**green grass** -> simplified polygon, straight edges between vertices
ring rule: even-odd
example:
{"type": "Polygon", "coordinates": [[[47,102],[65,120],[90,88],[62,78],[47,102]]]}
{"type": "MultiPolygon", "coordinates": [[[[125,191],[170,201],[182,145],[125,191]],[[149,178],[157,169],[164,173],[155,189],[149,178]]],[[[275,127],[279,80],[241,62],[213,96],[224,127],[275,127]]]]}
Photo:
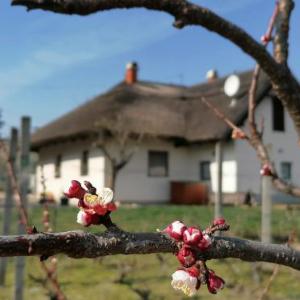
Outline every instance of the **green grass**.
{"type": "MultiPolygon", "coordinates": [[[[88,300],[141,299],[133,289],[150,290],[150,299],[186,299],[179,293],[174,291],[170,285],[170,276],[176,269],[178,265],[175,257],[170,254],[159,255],[152,255],[112,256],[99,259],[70,259],[64,256],[58,256],[58,277],[63,290],[70,300],[90,299],[88,300]],[[126,276],[122,279],[126,284],[117,283],[123,269],[126,269],[126,276]]],[[[187,225],[199,225],[203,228],[208,225],[213,215],[213,208],[198,206],[165,206],[151,206],[131,208],[123,207],[113,213],[113,221],[125,230],[132,231],[154,231],[158,228],[163,228],[175,219],[183,220],[187,225]]],[[[243,300],[256,299],[269,279],[273,266],[269,264],[264,264],[262,269],[258,272],[261,278],[260,284],[253,280],[253,264],[232,259],[207,262],[214,270],[227,281],[227,286],[219,295],[209,295],[205,287],[201,288],[196,299],[219,299],[228,300],[244,298],[243,300]]],[[[230,234],[243,237],[258,237],[260,230],[260,208],[236,207],[225,207],[224,214],[231,226],[230,234]]],[[[298,283],[300,279],[300,273],[285,267],[281,267],[278,275],[275,279],[268,294],[268,299],[281,300],[300,299],[300,288],[298,283]]],[[[276,207],[273,212],[273,235],[282,241],[293,230],[300,234],[300,211],[296,209],[292,210],[276,207]]],[[[33,280],[30,275],[39,278],[45,277],[40,269],[38,258],[29,257],[26,264],[26,283],[25,300],[38,300],[48,299],[45,288],[33,280]]],[[[82,229],[76,222],[77,208],[64,207],[56,209],[51,208],[51,215],[55,231],[82,229]]],[[[7,284],[4,288],[0,288],[0,300],[13,299],[14,265],[14,259],[10,257],[7,284]]],[[[30,210],[30,221],[41,229],[41,208],[35,208],[30,210]]],[[[104,230],[97,227],[86,229],[95,232],[104,230]]],[[[13,232],[18,222],[14,222],[13,232]]]]}

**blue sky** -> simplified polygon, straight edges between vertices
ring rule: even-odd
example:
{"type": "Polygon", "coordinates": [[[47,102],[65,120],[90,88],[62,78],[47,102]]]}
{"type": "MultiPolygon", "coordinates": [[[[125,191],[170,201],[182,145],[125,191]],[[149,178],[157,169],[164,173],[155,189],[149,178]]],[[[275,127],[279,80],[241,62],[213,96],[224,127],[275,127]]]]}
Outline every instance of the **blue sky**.
{"type": "MultiPolygon", "coordinates": [[[[96,95],[105,91],[123,79],[126,62],[134,60],[140,64],[140,79],[174,83],[194,84],[203,81],[207,70],[214,68],[222,75],[237,71],[248,69],[254,67],[254,62],[237,48],[222,38],[201,28],[192,27],[181,30],[174,29],[171,25],[173,21],[171,17],[165,14],[143,10],[111,11],[84,17],[60,15],[47,12],[37,11],[27,12],[23,7],[10,7],[10,0],[0,0],[0,105],[5,123],[4,133],[8,132],[10,126],[18,126],[21,115],[32,115],[34,128],[41,126],[65,113],[96,95]]],[[[194,0],[193,2],[206,6],[244,28],[258,39],[265,30],[274,6],[274,0],[194,0]]],[[[300,5],[295,10],[292,19],[290,61],[293,70],[300,78],[300,9],[300,5]]]]}

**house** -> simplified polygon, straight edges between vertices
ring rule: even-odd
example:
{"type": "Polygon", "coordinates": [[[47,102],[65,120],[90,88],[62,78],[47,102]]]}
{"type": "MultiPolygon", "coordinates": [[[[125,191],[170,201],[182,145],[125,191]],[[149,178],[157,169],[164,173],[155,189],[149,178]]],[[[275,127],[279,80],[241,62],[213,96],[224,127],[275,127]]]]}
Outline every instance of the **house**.
{"type": "MultiPolygon", "coordinates": [[[[111,183],[112,170],[108,154],[117,156],[121,145],[125,146],[121,152],[132,149],[128,160],[118,174],[115,185],[116,198],[121,201],[148,203],[169,201],[171,193],[171,182],[197,182],[208,187],[212,194],[216,189],[216,177],[215,146],[217,141],[222,141],[223,156],[223,192],[228,201],[240,201],[244,194],[249,191],[255,195],[260,195],[261,178],[259,174],[260,164],[253,149],[244,140],[231,140],[231,129],[212,112],[199,98],[203,96],[238,125],[245,129],[248,108],[247,95],[252,76],[252,71],[238,73],[241,85],[238,97],[234,102],[224,94],[223,87],[226,78],[217,78],[215,73],[210,73],[210,77],[206,82],[188,87],[186,86],[143,81],[138,78],[138,68],[136,63],[127,64],[125,79],[107,92],[96,97],[90,101],[37,130],[32,137],[32,150],[39,152],[39,164],[37,168],[36,193],[41,195],[42,187],[40,180],[42,166],[47,188],[58,200],[73,178],[81,181],[88,180],[100,188],[111,183]],[[100,145],[106,145],[108,150],[97,146],[100,139],[100,145]]],[[[300,164],[296,133],[289,116],[273,93],[268,79],[262,74],[259,79],[257,94],[257,120],[264,120],[264,140],[282,176],[295,184],[300,183],[300,164]]],[[[274,191],[274,199],[280,200],[285,196],[274,191]]]]}

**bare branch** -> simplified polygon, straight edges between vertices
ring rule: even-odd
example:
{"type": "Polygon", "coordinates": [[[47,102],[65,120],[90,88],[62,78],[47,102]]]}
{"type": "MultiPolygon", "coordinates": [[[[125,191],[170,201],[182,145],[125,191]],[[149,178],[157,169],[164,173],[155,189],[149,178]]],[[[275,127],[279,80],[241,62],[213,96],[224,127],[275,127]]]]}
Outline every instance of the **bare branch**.
{"type": "Polygon", "coordinates": [[[249,127],[251,131],[251,135],[259,137],[260,135],[258,132],[256,123],[255,118],[255,114],[256,102],[255,100],[256,96],[257,84],[260,71],[260,66],[258,65],[256,65],[253,74],[252,80],[249,91],[248,108],[248,119],[249,127]]]}
{"type": "Polygon", "coordinates": [[[229,118],[225,116],[223,112],[222,112],[216,107],[211,103],[208,101],[207,101],[205,97],[201,97],[202,102],[210,109],[212,110],[217,117],[226,123],[229,127],[233,129],[234,132],[241,132],[244,138],[245,139],[249,139],[249,138],[245,132],[240,128],[233,123],[229,118]]]}
{"type": "Polygon", "coordinates": [[[270,289],[272,283],[276,277],[279,271],[279,265],[276,265],[273,270],[272,274],[269,279],[266,286],[265,287],[261,294],[257,300],[263,300],[267,295],[270,289]]]}
{"type": "Polygon", "coordinates": [[[262,164],[266,164],[271,167],[272,175],[271,173],[272,178],[272,182],[274,186],[278,191],[295,196],[300,196],[300,187],[295,186],[285,181],[279,177],[275,167],[270,158],[266,147],[263,143],[259,134],[248,136],[242,129],[238,127],[227,117],[217,108],[203,97],[201,97],[202,102],[214,112],[217,117],[226,123],[229,127],[233,129],[233,138],[235,133],[237,133],[237,138],[241,138],[247,140],[249,144],[253,147],[256,152],[258,157],[262,164]]]}
{"type": "MultiPolygon", "coordinates": [[[[179,250],[174,241],[160,233],[133,233],[125,232],[115,227],[114,229],[101,234],[95,234],[79,231],[73,231],[57,233],[39,233],[30,235],[10,236],[0,236],[0,256],[21,256],[44,255],[50,256],[62,253],[74,258],[94,258],[108,255],[123,254],[175,253],[179,250]],[[28,252],[29,245],[31,245],[31,253],[28,252]]],[[[223,237],[214,237],[212,247],[206,251],[198,253],[198,258],[202,260],[225,258],[231,257],[247,261],[264,261],[288,266],[295,269],[300,270],[300,252],[293,249],[286,245],[268,244],[235,238],[223,237]]]]}
{"type": "Polygon", "coordinates": [[[279,13],[277,18],[276,27],[276,33],[274,37],[274,56],[277,62],[281,64],[287,64],[288,54],[288,50],[289,46],[288,42],[289,32],[289,26],[291,13],[294,7],[294,1],[292,0],[280,0],[279,3],[279,13]]]}

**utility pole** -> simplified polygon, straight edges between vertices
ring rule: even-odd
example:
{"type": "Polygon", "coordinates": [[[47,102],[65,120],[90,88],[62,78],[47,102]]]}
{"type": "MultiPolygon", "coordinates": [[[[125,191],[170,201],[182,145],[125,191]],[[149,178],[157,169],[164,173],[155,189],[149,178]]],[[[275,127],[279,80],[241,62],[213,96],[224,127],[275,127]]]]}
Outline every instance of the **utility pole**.
{"type": "MultiPolygon", "coordinates": [[[[20,165],[19,183],[20,189],[21,197],[25,210],[27,210],[27,195],[29,190],[30,176],[30,130],[31,122],[30,117],[22,117],[21,126],[21,142],[20,165]]],[[[16,260],[15,288],[15,295],[14,300],[23,300],[24,288],[24,281],[25,261],[25,257],[18,257],[16,260]]],[[[23,235],[24,231],[24,224],[19,223],[18,233],[23,235]]]]}
{"type": "MultiPolygon", "coordinates": [[[[5,201],[4,205],[3,226],[3,235],[5,236],[10,234],[10,228],[12,211],[13,203],[13,196],[14,192],[12,186],[11,179],[7,174],[6,178],[6,182],[5,201]]],[[[16,158],[18,139],[18,132],[16,128],[12,128],[11,130],[9,150],[9,157],[7,157],[12,165],[14,172],[16,172],[16,158]]],[[[0,261],[0,286],[5,286],[5,280],[7,265],[7,258],[3,257],[0,261]]]]}
{"type": "Polygon", "coordinates": [[[222,190],[223,192],[222,183],[222,178],[223,172],[222,168],[223,156],[222,141],[217,141],[215,147],[215,152],[216,166],[217,178],[215,196],[215,218],[221,217],[222,215],[222,190]]]}

